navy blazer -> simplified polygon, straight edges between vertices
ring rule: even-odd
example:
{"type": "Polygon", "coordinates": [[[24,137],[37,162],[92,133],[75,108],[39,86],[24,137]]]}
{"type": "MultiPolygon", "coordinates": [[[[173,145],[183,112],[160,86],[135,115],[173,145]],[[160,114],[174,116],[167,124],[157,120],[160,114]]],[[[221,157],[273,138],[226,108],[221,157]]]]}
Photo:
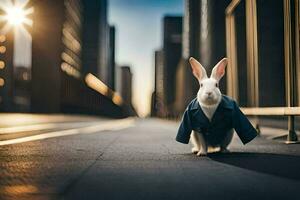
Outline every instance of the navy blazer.
{"type": "Polygon", "coordinates": [[[210,145],[220,145],[226,136],[226,134],[230,129],[234,128],[239,137],[244,144],[248,143],[257,136],[257,131],[251,124],[245,115],[241,111],[237,105],[235,101],[227,96],[223,95],[222,99],[215,112],[210,122],[202,110],[196,98],[190,103],[184,113],[177,135],[176,140],[179,142],[187,144],[189,142],[191,131],[194,130],[203,134],[204,138],[207,140],[210,145]]]}

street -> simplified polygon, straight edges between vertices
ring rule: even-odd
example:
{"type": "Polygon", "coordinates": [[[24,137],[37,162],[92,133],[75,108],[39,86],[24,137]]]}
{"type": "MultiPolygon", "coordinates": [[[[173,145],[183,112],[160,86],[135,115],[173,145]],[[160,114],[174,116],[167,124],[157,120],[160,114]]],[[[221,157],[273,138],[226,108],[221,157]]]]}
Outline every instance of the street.
{"type": "Polygon", "coordinates": [[[168,199],[219,199],[241,200],[246,199],[299,199],[298,190],[300,186],[300,144],[287,145],[280,142],[259,137],[244,147],[236,136],[230,146],[231,153],[222,154],[214,153],[206,157],[197,157],[190,152],[191,146],[178,143],[174,140],[179,123],[157,119],[137,119],[131,118],[119,120],[90,118],[69,120],[62,118],[60,122],[51,121],[52,127],[44,125],[31,132],[27,130],[19,133],[1,133],[0,154],[0,199],[40,200],[49,199],[133,199],[141,200],[168,199]]]}

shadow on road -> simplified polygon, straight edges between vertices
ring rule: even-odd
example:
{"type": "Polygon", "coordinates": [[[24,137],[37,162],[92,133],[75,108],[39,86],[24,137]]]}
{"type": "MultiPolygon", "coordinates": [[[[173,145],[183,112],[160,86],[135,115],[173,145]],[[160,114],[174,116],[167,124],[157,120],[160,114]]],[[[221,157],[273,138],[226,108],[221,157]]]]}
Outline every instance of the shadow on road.
{"type": "Polygon", "coordinates": [[[300,156],[283,155],[263,153],[231,153],[225,154],[215,153],[208,156],[212,159],[212,160],[223,163],[250,170],[258,172],[277,176],[291,179],[300,180],[300,175],[299,171],[300,167],[300,156]]]}

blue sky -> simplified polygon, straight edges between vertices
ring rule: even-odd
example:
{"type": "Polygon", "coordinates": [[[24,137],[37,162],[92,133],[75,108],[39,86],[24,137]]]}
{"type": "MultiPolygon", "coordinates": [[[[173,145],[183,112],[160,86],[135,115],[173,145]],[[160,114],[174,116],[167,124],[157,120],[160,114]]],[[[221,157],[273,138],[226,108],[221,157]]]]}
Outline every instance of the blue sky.
{"type": "Polygon", "coordinates": [[[182,15],[183,11],[183,0],[109,0],[109,23],[116,26],[116,61],[118,65],[130,65],[133,73],[133,103],[134,105],[142,116],[146,115],[150,110],[150,100],[154,85],[154,50],[161,48],[162,42],[162,19],[164,15],[182,15]]]}

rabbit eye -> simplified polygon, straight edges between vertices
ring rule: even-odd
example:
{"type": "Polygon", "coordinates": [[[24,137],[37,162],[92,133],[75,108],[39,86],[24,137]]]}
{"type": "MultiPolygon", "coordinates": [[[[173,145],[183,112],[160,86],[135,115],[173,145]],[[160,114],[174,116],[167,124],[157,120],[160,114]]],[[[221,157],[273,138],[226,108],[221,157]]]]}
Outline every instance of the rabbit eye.
{"type": "Polygon", "coordinates": [[[203,87],[203,83],[202,84],[201,82],[200,87],[203,87]]]}
{"type": "Polygon", "coordinates": [[[215,86],[218,87],[218,83],[216,83],[215,86]]]}

